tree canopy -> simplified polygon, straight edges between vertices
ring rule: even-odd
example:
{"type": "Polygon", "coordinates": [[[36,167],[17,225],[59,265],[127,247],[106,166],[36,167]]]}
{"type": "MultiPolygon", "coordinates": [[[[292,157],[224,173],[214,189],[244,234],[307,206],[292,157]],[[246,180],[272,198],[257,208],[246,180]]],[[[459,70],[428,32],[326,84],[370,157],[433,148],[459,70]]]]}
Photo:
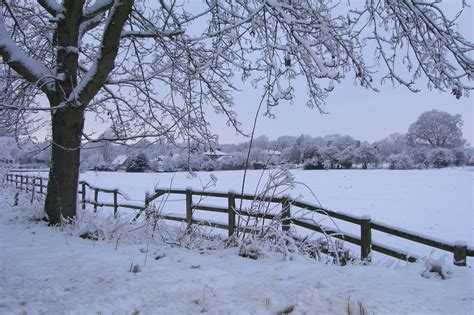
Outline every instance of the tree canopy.
{"type": "Polygon", "coordinates": [[[460,114],[452,115],[448,113],[436,110],[432,110],[421,114],[418,118],[417,121],[410,125],[407,135],[410,143],[418,145],[425,145],[433,147],[450,148],[459,147],[463,145],[465,141],[462,137],[462,131],[461,129],[463,122],[460,114]]]}

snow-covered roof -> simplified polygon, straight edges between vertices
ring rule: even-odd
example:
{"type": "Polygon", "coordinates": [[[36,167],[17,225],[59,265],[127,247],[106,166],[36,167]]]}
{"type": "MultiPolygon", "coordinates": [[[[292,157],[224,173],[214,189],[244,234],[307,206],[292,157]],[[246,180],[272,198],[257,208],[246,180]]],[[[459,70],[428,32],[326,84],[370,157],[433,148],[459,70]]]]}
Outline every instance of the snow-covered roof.
{"type": "Polygon", "coordinates": [[[151,161],[162,161],[169,157],[170,156],[164,155],[159,155],[151,159],[149,160],[151,161]]]}
{"type": "Polygon", "coordinates": [[[266,150],[265,149],[264,154],[269,155],[276,156],[280,156],[281,154],[281,152],[276,150],[266,150]]]}
{"type": "Polygon", "coordinates": [[[207,151],[203,153],[204,155],[209,156],[227,156],[230,154],[221,151],[219,150],[214,150],[212,151],[207,151]]]}
{"type": "Polygon", "coordinates": [[[121,165],[125,163],[128,158],[128,156],[126,155],[119,155],[112,161],[111,165],[121,165]]]}

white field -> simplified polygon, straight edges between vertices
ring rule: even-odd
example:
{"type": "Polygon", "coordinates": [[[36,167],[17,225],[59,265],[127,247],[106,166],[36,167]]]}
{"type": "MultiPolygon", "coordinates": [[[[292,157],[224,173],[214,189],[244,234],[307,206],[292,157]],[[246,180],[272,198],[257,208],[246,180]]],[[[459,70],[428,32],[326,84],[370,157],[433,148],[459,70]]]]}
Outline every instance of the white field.
{"type": "MultiPolygon", "coordinates": [[[[321,205],[328,209],[359,215],[369,215],[374,220],[446,241],[453,242],[459,240],[467,242],[470,246],[474,245],[473,230],[473,221],[474,170],[467,168],[449,168],[451,169],[398,171],[388,170],[341,170],[317,171],[291,170],[296,182],[301,182],[309,186],[318,199],[316,200],[307,188],[298,184],[290,193],[292,197],[298,197],[304,201],[321,205]]],[[[88,172],[81,175],[81,179],[95,186],[107,188],[117,188],[128,196],[128,203],[143,204],[145,191],[153,191],[154,187],[167,188],[182,188],[191,187],[196,190],[201,190],[212,174],[218,179],[215,185],[207,190],[216,191],[241,190],[243,171],[220,171],[218,172],[200,172],[194,177],[185,172],[171,173],[134,173],[88,172]]],[[[424,256],[433,254],[430,248],[419,246],[408,241],[374,232],[373,240],[424,256]]],[[[183,196],[174,196],[164,208],[164,212],[184,214],[184,205],[183,196]]],[[[263,171],[250,170],[247,175],[245,192],[254,193],[263,171]]],[[[342,231],[359,235],[359,227],[351,224],[345,224],[338,221],[337,224],[342,231]]],[[[199,212],[196,217],[210,219],[225,222],[225,216],[220,217],[216,214],[199,212]]],[[[202,203],[226,205],[226,200],[207,200],[202,203]]],[[[109,196],[101,195],[100,200],[110,200],[109,196]]],[[[333,225],[329,220],[325,219],[324,225],[333,225]]],[[[269,175],[267,170],[263,174],[264,179],[269,175]]]]}
{"type": "MultiPolygon", "coordinates": [[[[42,217],[41,204],[31,206],[26,198],[16,208],[9,204],[12,191],[0,193],[0,314],[253,314],[282,314],[292,310],[292,314],[471,314],[473,306],[473,283],[474,273],[471,268],[455,267],[449,262],[438,262],[448,277],[445,281],[431,273],[427,273],[424,263],[411,264],[401,263],[395,268],[373,265],[366,266],[354,265],[340,267],[318,262],[299,255],[284,256],[278,253],[265,251],[264,257],[254,260],[238,256],[238,248],[223,248],[222,243],[193,238],[192,249],[163,244],[160,237],[150,238],[150,231],[139,222],[135,225],[91,215],[90,211],[76,225],[55,229],[47,226],[46,222],[35,220],[42,217]],[[78,237],[82,231],[98,228],[111,237],[98,241],[85,240],[78,237]],[[132,264],[140,265],[141,272],[133,273],[129,271],[132,264]],[[361,313],[358,302],[365,309],[361,313]]],[[[160,224],[159,232],[177,239],[183,237],[181,233],[160,224]]]]}
{"type": "MultiPolygon", "coordinates": [[[[12,206],[13,189],[0,192],[0,314],[87,314],[91,313],[144,314],[279,314],[286,310],[293,310],[292,314],[359,314],[359,302],[363,306],[365,314],[472,314],[474,298],[474,273],[471,267],[454,267],[449,254],[441,260],[408,264],[400,261],[396,264],[353,265],[338,267],[297,255],[284,256],[277,252],[264,251],[262,259],[253,260],[237,256],[238,248],[223,248],[222,242],[194,236],[185,241],[190,247],[177,247],[163,242],[161,237],[154,237],[155,230],[141,222],[127,222],[105,215],[110,210],[100,209],[98,215],[89,210],[81,213],[77,224],[56,229],[39,220],[43,215],[41,203],[30,204],[29,197],[23,194],[19,206],[12,206]],[[101,230],[106,237],[98,242],[78,238],[83,231],[101,230]],[[427,271],[434,262],[447,276],[446,281],[427,271]],[[140,265],[141,272],[133,273],[129,271],[132,264],[140,265]]],[[[448,240],[472,239],[472,172],[466,169],[399,172],[383,171],[294,171],[296,179],[305,181],[311,186],[324,206],[360,215],[369,213],[374,219],[448,240]]],[[[81,175],[90,183],[104,187],[117,187],[128,193],[133,202],[143,202],[144,192],[156,185],[168,187],[172,174],[90,173],[81,175]]],[[[241,172],[215,172],[219,180],[214,189],[227,191],[230,186],[237,190],[240,184],[241,172]]],[[[187,174],[179,173],[174,177],[174,187],[192,186],[196,189],[201,188],[198,178],[187,180],[187,174]]],[[[170,225],[160,224],[156,233],[182,241],[183,233],[170,225]]],[[[295,196],[300,194],[310,201],[315,201],[306,190],[299,187],[291,193],[295,196]]],[[[183,200],[165,204],[173,211],[183,211],[183,200]]],[[[388,237],[374,235],[379,241],[392,242],[399,247],[409,246],[388,237]]],[[[260,172],[252,171],[249,175],[249,192],[259,176],[260,172]]],[[[201,173],[203,181],[210,175],[201,173]]]]}

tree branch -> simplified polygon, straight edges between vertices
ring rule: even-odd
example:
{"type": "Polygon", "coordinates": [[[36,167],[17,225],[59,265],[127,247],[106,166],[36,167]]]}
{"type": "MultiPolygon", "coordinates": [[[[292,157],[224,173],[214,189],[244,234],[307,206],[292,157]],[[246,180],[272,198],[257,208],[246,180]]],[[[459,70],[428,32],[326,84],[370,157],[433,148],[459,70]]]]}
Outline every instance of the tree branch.
{"type": "Polygon", "coordinates": [[[105,1],[97,1],[92,5],[84,9],[83,14],[84,19],[88,19],[92,18],[98,14],[104,13],[105,12],[111,8],[114,4],[114,0],[109,0],[105,1]]]}
{"type": "Polygon", "coordinates": [[[60,12],[64,11],[64,7],[60,4],[54,0],[37,0],[38,4],[42,6],[45,10],[53,16],[55,16],[60,12]]]}
{"type": "Polygon", "coordinates": [[[0,17],[0,56],[2,56],[4,62],[25,79],[34,84],[44,92],[47,94],[52,91],[54,91],[54,80],[52,80],[53,76],[52,72],[41,62],[30,57],[12,40],[5,27],[3,17],[0,17]]]}
{"type": "Polygon", "coordinates": [[[99,50],[92,66],[74,90],[69,97],[68,102],[75,102],[80,106],[87,106],[88,104],[101,88],[106,80],[109,74],[114,68],[114,63],[118,52],[122,30],[124,25],[128,18],[132,8],[133,0],[116,0],[110,11],[108,19],[106,23],[99,50]]]}

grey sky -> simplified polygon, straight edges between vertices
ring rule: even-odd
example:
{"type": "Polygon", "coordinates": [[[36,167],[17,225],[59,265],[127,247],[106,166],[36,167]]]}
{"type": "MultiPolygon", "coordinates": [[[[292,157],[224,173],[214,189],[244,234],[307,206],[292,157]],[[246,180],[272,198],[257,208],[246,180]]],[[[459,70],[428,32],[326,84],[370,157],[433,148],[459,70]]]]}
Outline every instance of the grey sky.
{"type": "MultiPolygon", "coordinates": [[[[293,104],[283,103],[274,109],[275,119],[259,116],[255,135],[267,135],[271,140],[283,135],[294,135],[307,134],[313,136],[322,136],[335,133],[346,134],[360,140],[374,141],[379,140],[394,132],[405,133],[411,123],[413,123],[422,112],[434,109],[445,111],[454,114],[461,114],[464,121],[463,132],[464,136],[472,146],[474,141],[473,130],[474,113],[473,108],[473,97],[468,98],[462,97],[459,101],[452,95],[434,90],[428,90],[423,79],[419,81],[417,87],[422,91],[416,94],[410,92],[405,88],[398,85],[394,86],[389,82],[379,88],[382,90],[378,93],[353,85],[352,78],[347,78],[342,84],[338,85],[326,100],[326,114],[322,115],[317,109],[310,109],[305,106],[306,100],[304,84],[297,84],[297,96],[293,104]]],[[[234,93],[235,109],[246,132],[250,132],[260,97],[261,91],[251,88],[249,83],[242,92],[234,93]]],[[[244,137],[237,135],[233,129],[227,126],[225,116],[210,114],[209,119],[213,132],[218,134],[220,143],[233,143],[245,141],[244,137]]],[[[458,21],[461,33],[473,42],[473,10],[471,6],[458,21]]],[[[86,131],[102,132],[106,126],[102,123],[89,116],[86,120],[86,131]]],[[[444,9],[448,15],[455,14],[460,7],[461,1],[450,0],[443,2],[444,9]]],[[[351,3],[358,3],[357,0],[351,3]]]]}
{"type": "MultiPolygon", "coordinates": [[[[346,134],[360,140],[374,141],[379,140],[394,132],[405,133],[408,129],[409,125],[414,122],[421,113],[434,109],[448,112],[452,114],[461,114],[464,122],[463,131],[464,137],[472,146],[474,141],[473,130],[474,112],[472,108],[474,104],[472,96],[458,100],[448,93],[428,89],[423,79],[418,82],[417,87],[421,92],[415,94],[400,85],[393,86],[390,82],[385,82],[378,93],[354,85],[351,78],[346,78],[344,82],[336,87],[326,100],[326,110],[327,114],[321,115],[317,109],[311,110],[304,105],[306,101],[304,83],[297,85],[297,96],[293,105],[287,104],[282,104],[273,111],[276,115],[276,119],[269,119],[260,115],[255,135],[267,135],[271,140],[283,135],[294,135],[307,134],[311,136],[322,136],[335,133],[346,134]]],[[[250,132],[261,93],[253,89],[245,89],[245,92],[237,93],[235,98],[236,110],[244,127],[250,132]]],[[[231,129],[226,127],[222,117],[212,119],[213,130],[219,135],[221,143],[232,143],[242,141],[245,139],[238,136],[231,129]]],[[[458,22],[460,32],[473,42],[473,23],[474,11],[472,7],[465,9],[458,22]]],[[[454,16],[461,7],[461,1],[449,0],[442,3],[446,16],[454,16]]],[[[360,4],[360,0],[351,1],[352,5],[360,4]]]]}
{"type": "MultiPolygon", "coordinates": [[[[327,100],[326,110],[327,114],[320,114],[317,109],[309,109],[305,104],[305,96],[297,97],[293,105],[285,103],[274,109],[275,119],[259,116],[255,135],[267,135],[271,140],[283,135],[294,135],[307,134],[313,136],[322,136],[334,133],[346,134],[361,140],[374,141],[379,140],[394,132],[405,133],[410,124],[414,122],[422,112],[434,109],[445,111],[454,114],[461,114],[464,121],[463,133],[468,142],[473,143],[473,130],[472,124],[474,117],[472,96],[458,100],[450,94],[424,88],[421,92],[415,94],[400,86],[393,87],[389,84],[385,85],[379,93],[367,90],[353,85],[348,79],[331,93],[327,100]]],[[[259,93],[254,90],[247,91],[236,94],[236,110],[245,129],[250,132],[259,99],[259,93]]],[[[231,143],[243,141],[243,137],[237,135],[231,128],[226,126],[224,116],[215,116],[211,121],[214,131],[219,135],[220,143],[231,143]]]]}

